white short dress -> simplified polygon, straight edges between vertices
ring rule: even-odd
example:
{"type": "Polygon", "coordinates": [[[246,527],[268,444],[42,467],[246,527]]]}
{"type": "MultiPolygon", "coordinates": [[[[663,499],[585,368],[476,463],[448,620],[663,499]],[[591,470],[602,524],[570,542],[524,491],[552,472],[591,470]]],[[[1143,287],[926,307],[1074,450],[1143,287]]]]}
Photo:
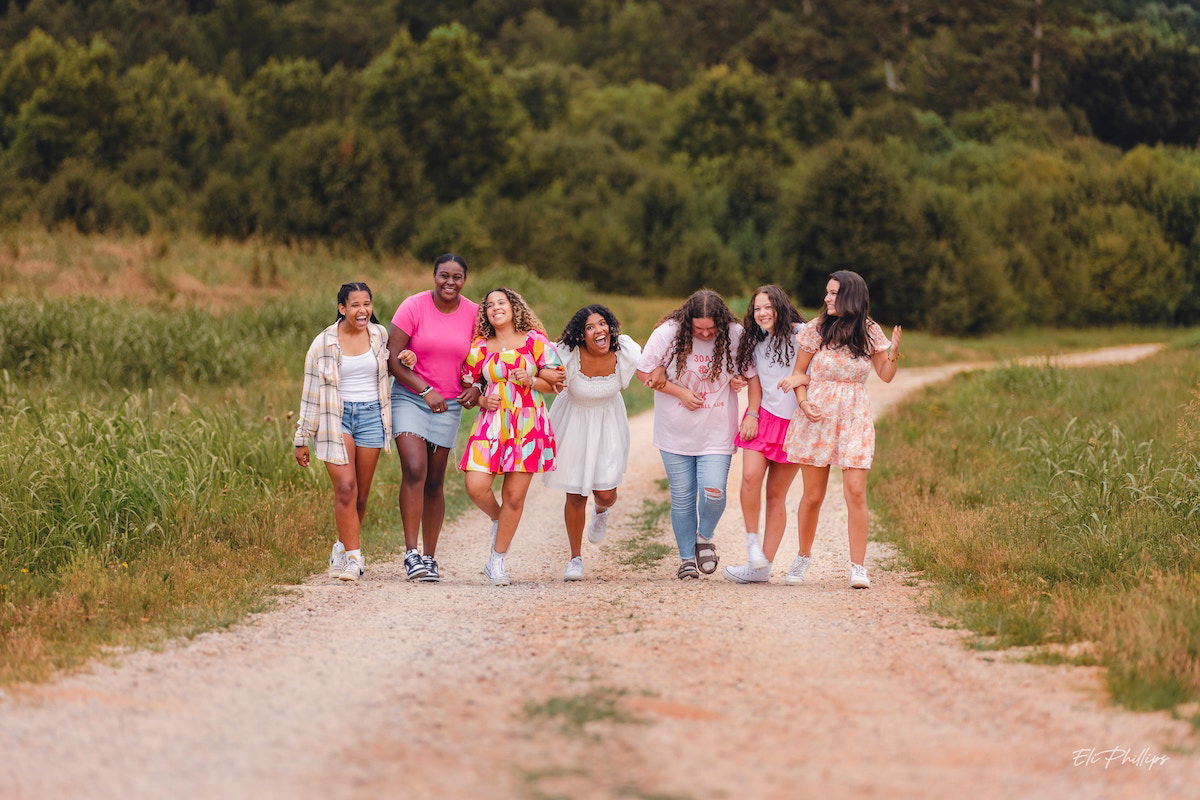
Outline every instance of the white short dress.
{"type": "Polygon", "coordinates": [[[546,486],[570,493],[585,495],[596,490],[610,490],[620,485],[626,469],[629,447],[629,426],[621,391],[628,386],[636,370],[642,347],[623,333],[619,337],[615,372],[609,375],[589,377],[582,374],[578,349],[557,345],[565,370],[564,391],[555,398],[549,413],[557,444],[556,470],[543,475],[543,481],[546,486]]]}

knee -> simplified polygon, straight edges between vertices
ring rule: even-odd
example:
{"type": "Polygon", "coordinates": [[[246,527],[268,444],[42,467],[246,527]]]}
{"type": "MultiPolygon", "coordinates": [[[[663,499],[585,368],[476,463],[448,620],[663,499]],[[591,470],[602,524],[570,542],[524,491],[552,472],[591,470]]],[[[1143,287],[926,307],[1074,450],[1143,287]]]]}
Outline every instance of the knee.
{"type": "Polygon", "coordinates": [[[861,487],[844,485],[844,495],[847,505],[862,506],[866,505],[867,496],[865,487],[861,487]]]}
{"type": "Polygon", "coordinates": [[[355,505],[358,501],[357,487],[355,481],[339,481],[334,484],[335,501],[338,506],[348,506],[355,505]]]}
{"type": "Polygon", "coordinates": [[[524,495],[515,493],[511,494],[503,494],[503,505],[507,508],[518,513],[522,511],[525,500],[524,495]]]}
{"type": "Polygon", "coordinates": [[[584,495],[568,494],[566,496],[566,505],[571,508],[576,509],[580,509],[585,506],[587,498],[584,495]]]}
{"type": "Polygon", "coordinates": [[[597,491],[593,493],[596,504],[607,507],[614,505],[617,499],[617,489],[602,491],[597,491]]]}
{"type": "Polygon", "coordinates": [[[426,477],[424,484],[424,493],[426,497],[437,497],[442,496],[444,489],[444,477],[436,477],[431,474],[426,477]]]}
{"type": "Polygon", "coordinates": [[[813,492],[805,491],[801,497],[800,504],[802,508],[810,510],[815,509],[820,507],[824,498],[824,493],[813,492]]]}
{"type": "Polygon", "coordinates": [[[424,465],[412,465],[402,464],[402,482],[410,486],[424,483],[427,479],[427,471],[424,465]]]}
{"type": "Polygon", "coordinates": [[[705,501],[712,503],[719,503],[725,501],[725,492],[723,489],[714,487],[705,487],[703,490],[705,501]]]}

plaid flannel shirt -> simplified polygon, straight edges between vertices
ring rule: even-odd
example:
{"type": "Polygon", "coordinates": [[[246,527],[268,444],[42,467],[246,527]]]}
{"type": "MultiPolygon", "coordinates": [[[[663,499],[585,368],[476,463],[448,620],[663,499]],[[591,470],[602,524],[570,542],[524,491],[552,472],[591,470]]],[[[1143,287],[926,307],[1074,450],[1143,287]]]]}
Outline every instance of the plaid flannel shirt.
{"type": "MultiPolygon", "coordinates": [[[[316,336],[309,349],[305,361],[303,390],[294,441],[296,447],[307,445],[310,437],[315,439],[315,455],[317,459],[338,465],[349,463],[341,427],[343,404],[338,387],[342,354],[336,322],[316,336]]],[[[371,323],[369,327],[370,346],[377,359],[379,396],[385,437],[385,450],[390,449],[391,431],[391,413],[387,342],[387,330],[382,325],[371,323]]]]}

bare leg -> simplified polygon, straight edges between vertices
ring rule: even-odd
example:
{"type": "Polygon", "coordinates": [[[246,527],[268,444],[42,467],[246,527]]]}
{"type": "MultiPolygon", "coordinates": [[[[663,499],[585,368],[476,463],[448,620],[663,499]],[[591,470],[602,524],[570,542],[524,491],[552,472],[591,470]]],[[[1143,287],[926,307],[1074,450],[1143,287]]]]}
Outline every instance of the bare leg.
{"type": "Polygon", "coordinates": [[[525,498],[534,474],[526,472],[512,472],[504,475],[501,493],[502,501],[499,511],[497,534],[495,547],[496,553],[506,553],[511,543],[523,512],[525,498]]]}
{"type": "Polygon", "coordinates": [[[564,505],[564,521],[572,557],[577,557],[581,555],[581,547],[583,534],[586,504],[587,496],[567,492],[564,505]]]}
{"type": "Polygon", "coordinates": [[[868,514],[866,485],[869,469],[843,469],[843,489],[848,512],[848,530],[850,557],[852,563],[862,565],[864,564],[868,535],[868,514]]]}
{"type": "Polygon", "coordinates": [[[356,511],[360,527],[360,532],[365,515],[373,478],[378,462],[381,450],[380,448],[357,447],[354,460],[357,486],[356,503],[356,511]]]}
{"type": "Polygon", "coordinates": [[[353,439],[349,434],[343,434],[349,463],[341,465],[324,462],[331,479],[335,496],[334,516],[339,539],[347,550],[355,550],[360,548],[360,535],[361,523],[357,508],[358,502],[358,488],[355,465],[356,451],[353,439]]]}
{"type": "Polygon", "coordinates": [[[765,530],[763,541],[763,550],[768,560],[774,560],[785,531],[787,518],[786,509],[786,500],[788,492],[800,467],[796,464],[789,464],[770,462],[766,482],[766,507],[765,530]]]}
{"type": "Polygon", "coordinates": [[[426,480],[428,465],[427,444],[423,438],[411,433],[402,433],[395,438],[401,465],[402,479],[399,495],[399,507],[404,530],[406,550],[417,549],[424,509],[424,494],[423,490],[426,480]]]}
{"type": "Polygon", "coordinates": [[[825,496],[829,474],[829,467],[817,467],[801,464],[801,471],[803,478],[803,493],[797,513],[799,540],[799,555],[810,557],[821,506],[825,496]]]}
{"type": "Polygon", "coordinates": [[[435,553],[437,543],[444,520],[445,512],[444,481],[450,449],[429,444],[428,464],[424,487],[424,500],[422,520],[423,531],[422,540],[424,554],[432,557],[435,553]]]}
{"type": "Polygon", "coordinates": [[[491,473],[472,471],[467,471],[464,478],[466,492],[474,504],[491,520],[498,519],[500,512],[500,506],[495,497],[492,487],[495,475],[491,473]]]}
{"type": "Polygon", "coordinates": [[[768,468],[768,460],[761,452],[750,449],[742,449],[742,476],[739,496],[744,522],[745,533],[758,533],[762,502],[761,497],[763,480],[768,468]]]}

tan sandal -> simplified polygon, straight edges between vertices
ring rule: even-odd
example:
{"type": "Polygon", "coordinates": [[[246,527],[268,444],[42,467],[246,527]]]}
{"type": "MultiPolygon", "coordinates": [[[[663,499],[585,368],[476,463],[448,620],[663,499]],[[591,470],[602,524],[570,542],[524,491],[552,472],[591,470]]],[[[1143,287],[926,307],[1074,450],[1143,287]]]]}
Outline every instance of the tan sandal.
{"type": "Polygon", "coordinates": [[[701,573],[708,574],[712,574],[716,570],[719,560],[713,542],[697,537],[696,560],[697,567],[701,573]]]}

